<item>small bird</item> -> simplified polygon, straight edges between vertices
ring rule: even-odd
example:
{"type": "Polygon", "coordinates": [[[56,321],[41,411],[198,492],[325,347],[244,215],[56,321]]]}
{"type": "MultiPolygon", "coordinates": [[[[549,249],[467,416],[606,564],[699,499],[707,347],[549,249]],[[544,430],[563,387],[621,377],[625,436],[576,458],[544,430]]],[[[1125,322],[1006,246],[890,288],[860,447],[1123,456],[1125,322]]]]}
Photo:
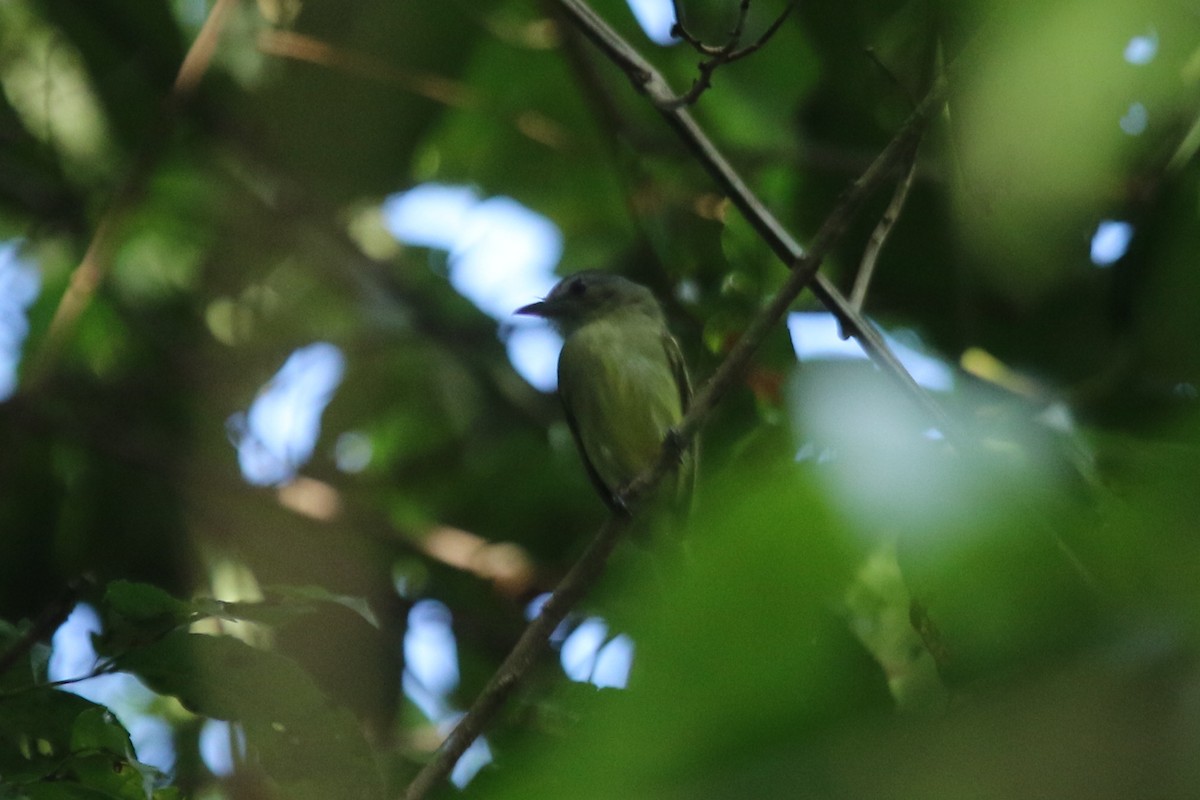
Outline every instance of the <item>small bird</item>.
{"type": "MultiPolygon", "coordinates": [[[[668,331],[662,309],[649,289],[622,277],[598,271],[582,271],[560,281],[544,300],[524,306],[514,313],[542,317],[550,321],[565,339],[558,363],[558,389],[573,436],[587,472],[604,502],[615,512],[628,513],[621,498],[625,486],[657,461],[663,441],[680,421],[692,398],[692,389],[679,345],[668,331]]],[[[677,476],[677,499],[682,503],[690,492],[694,473],[695,447],[684,452],[677,476]]]]}

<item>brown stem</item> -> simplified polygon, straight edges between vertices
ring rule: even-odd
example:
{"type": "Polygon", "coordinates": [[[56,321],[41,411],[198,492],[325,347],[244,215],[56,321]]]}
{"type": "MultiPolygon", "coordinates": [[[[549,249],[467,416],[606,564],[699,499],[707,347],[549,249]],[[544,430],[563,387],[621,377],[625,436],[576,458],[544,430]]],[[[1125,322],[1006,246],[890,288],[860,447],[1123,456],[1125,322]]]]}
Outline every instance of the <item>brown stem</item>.
{"type": "Polygon", "coordinates": [[[442,744],[433,760],[422,769],[406,790],[406,800],[418,800],[427,796],[452,770],[458,759],[481,733],[520,681],[532,667],[554,631],[570,611],[600,576],[610,554],[628,526],[628,519],[614,514],[605,522],[588,547],[557,587],[537,616],[524,631],[513,648],[476,699],[467,713],[442,744]]]}
{"type": "Polygon", "coordinates": [[[45,339],[31,360],[26,383],[26,390],[34,389],[49,375],[77,324],[109,270],[120,227],[141,196],[173,127],[175,117],[182,105],[191,97],[209,66],[222,30],[238,0],[217,0],[181,63],[171,90],[164,99],[156,126],[126,178],[120,185],[96,229],[80,262],[72,273],[67,287],[52,317],[45,339]]]}

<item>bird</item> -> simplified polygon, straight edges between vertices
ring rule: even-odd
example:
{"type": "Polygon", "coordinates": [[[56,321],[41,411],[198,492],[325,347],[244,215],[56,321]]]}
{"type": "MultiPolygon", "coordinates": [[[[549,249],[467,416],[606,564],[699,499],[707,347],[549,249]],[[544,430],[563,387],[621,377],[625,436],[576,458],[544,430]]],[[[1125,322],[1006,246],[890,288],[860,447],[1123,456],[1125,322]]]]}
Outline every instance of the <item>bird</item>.
{"type": "MultiPolygon", "coordinates": [[[[549,321],[565,339],[557,364],[558,392],[581,460],[602,501],[615,513],[630,514],[623,493],[629,483],[656,463],[663,444],[681,420],[692,400],[692,387],[681,349],[668,329],[662,308],[649,288],[615,274],[588,269],[561,279],[544,299],[519,308],[513,313],[540,317],[549,321]]],[[[689,446],[681,455],[674,495],[676,508],[687,505],[695,472],[695,446],[689,446]]]]}

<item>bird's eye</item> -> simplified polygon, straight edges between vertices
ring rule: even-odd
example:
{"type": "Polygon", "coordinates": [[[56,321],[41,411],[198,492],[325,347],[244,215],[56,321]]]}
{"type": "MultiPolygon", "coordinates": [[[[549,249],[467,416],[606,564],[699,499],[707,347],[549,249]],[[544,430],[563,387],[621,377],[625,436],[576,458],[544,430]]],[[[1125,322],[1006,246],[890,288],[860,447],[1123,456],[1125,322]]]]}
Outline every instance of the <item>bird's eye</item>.
{"type": "Polygon", "coordinates": [[[571,282],[567,288],[569,293],[574,296],[582,296],[586,291],[586,286],[584,281],[580,279],[571,282]]]}

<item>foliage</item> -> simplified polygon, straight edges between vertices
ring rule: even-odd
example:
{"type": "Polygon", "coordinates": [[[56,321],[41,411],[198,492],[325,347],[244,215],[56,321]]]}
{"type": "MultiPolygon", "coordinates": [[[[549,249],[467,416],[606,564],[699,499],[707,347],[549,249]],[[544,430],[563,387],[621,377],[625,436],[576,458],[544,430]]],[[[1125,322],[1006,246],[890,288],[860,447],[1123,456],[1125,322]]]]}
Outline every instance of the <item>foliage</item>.
{"type": "MultiPolygon", "coordinates": [[[[12,251],[41,284],[26,316],[11,272],[0,277],[0,316],[21,357],[16,392],[0,403],[0,798],[379,797],[400,795],[443,735],[416,699],[404,641],[430,598],[449,609],[458,652],[443,707],[468,708],[524,627],[527,603],[556,584],[603,519],[554,402],[515,373],[505,347],[511,330],[459,292],[462,254],[397,241],[388,231],[384,198],[426,183],[469,186],[480,198],[511,197],[562,231],[561,270],[611,268],[656,289],[699,381],[710,375],[788,273],[658,114],[554,2],[527,2],[6,0],[0,8],[0,267],[12,251]],[[335,344],[345,361],[312,455],[294,455],[295,478],[250,486],[229,440],[246,432],[246,410],[290,353],[316,341],[335,344]],[[138,760],[130,716],[50,682],[49,639],[76,603],[98,614],[95,673],[129,672],[159,695],[150,710],[170,723],[176,763],[165,772],[138,760]],[[245,744],[230,774],[216,774],[200,755],[198,732],[208,719],[230,721],[245,744]],[[370,456],[347,468],[346,447],[370,456]]],[[[1197,793],[1196,647],[1200,629],[1199,381],[1200,121],[1200,19],[1187,2],[1108,0],[1020,3],[855,0],[799,4],[759,49],[713,69],[691,112],[759,198],[804,243],[941,75],[949,98],[923,133],[911,187],[882,248],[864,310],[897,341],[926,352],[942,381],[932,393],[957,427],[940,431],[893,379],[866,361],[824,356],[800,318],[772,333],[705,425],[699,505],[683,542],[662,535],[624,544],[553,646],[589,616],[635,642],[629,689],[600,690],[540,660],[487,734],[493,760],[464,791],[472,796],[1171,797],[1197,793]],[[1132,241],[1108,254],[1088,249],[1102,222],[1128,222],[1132,241]]],[[[685,91],[703,57],[685,44],[654,46],[620,0],[594,0],[593,9],[685,91]]],[[[848,293],[891,190],[877,193],[835,244],[821,271],[848,293]]],[[[738,18],[734,1],[682,0],[690,36],[719,47],[738,18]]],[[[751,0],[742,45],[757,41],[786,8],[782,0],[751,0]]]]}

